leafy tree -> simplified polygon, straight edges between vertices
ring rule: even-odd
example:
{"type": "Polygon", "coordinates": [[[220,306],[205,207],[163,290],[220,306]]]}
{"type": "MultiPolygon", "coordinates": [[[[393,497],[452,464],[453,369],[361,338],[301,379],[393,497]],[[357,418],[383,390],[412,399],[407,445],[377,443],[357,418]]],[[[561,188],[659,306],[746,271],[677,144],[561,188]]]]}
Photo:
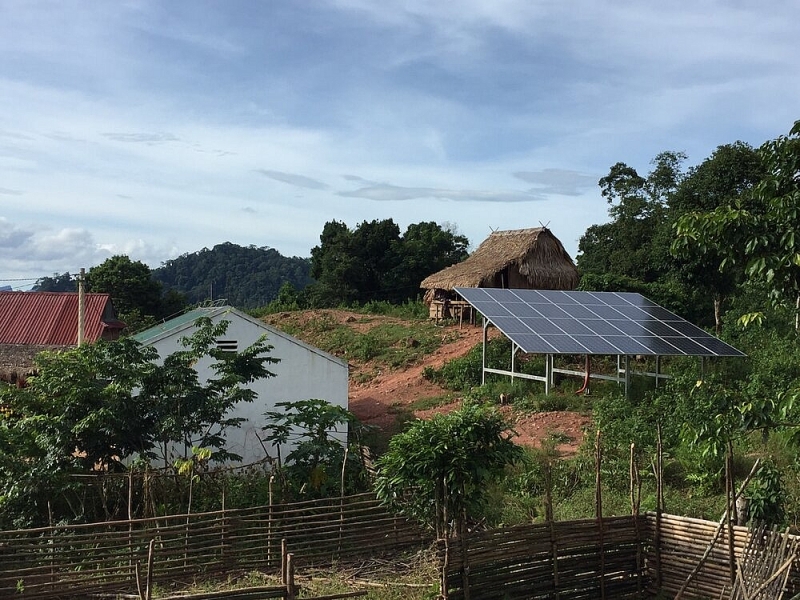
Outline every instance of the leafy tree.
{"type": "Polygon", "coordinates": [[[800,119],[794,123],[788,136],[780,136],[775,140],[766,142],[760,149],[767,173],[756,190],[757,197],[764,203],[765,211],[763,216],[755,215],[756,227],[745,249],[753,256],[748,268],[748,275],[769,285],[771,298],[777,302],[791,301],[795,306],[795,326],[800,329],[800,233],[800,144],[800,119]]]}
{"type": "Polygon", "coordinates": [[[464,260],[468,255],[469,241],[465,236],[458,234],[453,226],[442,226],[430,221],[409,225],[402,237],[398,250],[401,260],[387,275],[388,299],[398,304],[419,294],[421,281],[431,274],[464,260]]]}
{"type": "Polygon", "coordinates": [[[612,219],[609,223],[589,227],[579,243],[579,253],[577,265],[582,274],[590,274],[622,276],[646,283],[651,283],[661,277],[669,266],[669,234],[665,232],[666,220],[665,216],[667,199],[679,184],[683,175],[680,169],[685,154],[677,152],[661,152],[652,162],[653,168],[647,177],[640,176],[636,170],[622,162],[612,166],[608,175],[600,179],[601,193],[609,204],[609,214],[612,219]]]}
{"type": "Polygon", "coordinates": [[[88,287],[90,291],[110,294],[118,314],[128,326],[128,331],[135,331],[152,324],[155,320],[167,315],[162,313],[162,288],[160,283],[152,279],[150,267],[140,261],[132,261],[128,256],[116,255],[89,270],[87,275],[88,287]]]}
{"type": "Polygon", "coordinates": [[[161,286],[151,278],[151,272],[149,267],[141,261],[132,261],[129,257],[122,255],[115,255],[101,264],[90,269],[87,277],[90,289],[94,292],[102,292],[111,294],[118,312],[123,315],[131,314],[135,311],[142,315],[154,316],[159,314],[161,294],[161,286]]]}
{"type": "Polygon", "coordinates": [[[340,477],[344,469],[345,479],[344,484],[347,491],[357,491],[363,483],[362,472],[357,461],[352,458],[346,462],[348,455],[348,433],[357,438],[362,428],[355,416],[347,409],[320,399],[311,399],[292,402],[275,403],[278,410],[265,413],[267,424],[263,429],[266,433],[265,440],[277,448],[279,459],[282,446],[292,443],[294,448],[286,455],[284,464],[280,466],[281,474],[296,494],[303,494],[310,497],[326,497],[340,494],[340,477]]]}
{"type": "Polygon", "coordinates": [[[689,213],[677,223],[680,244],[693,245],[696,254],[721,258],[719,269],[723,272],[745,265],[745,272],[748,282],[766,287],[770,300],[777,304],[791,302],[795,307],[795,326],[800,325],[800,237],[797,233],[800,222],[800,122],[797,121],[789,134],[763,144],[759,151],[764,173],[752,196],[752,200],[746,195],[741,199],[705,212],[689,213]]]}
{"type": "Polygon", "coordinates": [[[267,366],[281,360],[267,355],[273,349],[263,338],[247,348],[234,353],[217,347],[216,340],[224,335],[228,325],[227,320],[214,324],[206,316],[197,320],[198,328],[193,335],[182,340],[184,348],[165,357],[161,368],[155,370],[152,377],[144,381],[139,396],[144,402],[153,401],[159,406],[157,437],[162,448],[162,455],[166,460],[168,447],[175,442],[188,450],[196,446],[213,448],[213,460],[240,460],[240,456],[228,452],[225,448],[224,432],[226,428],[239,426],[241,419],[226,416],[232,407],[241,402],[253,402],[257,393],[246,385],[256,380],[275,376],[267,366]],[[204,357],[210,357],[213,375],[205,381],[200,380],[195,365],[204,357]]]}
{"type": "Polygon", "coordinates": [[[77,281],[75,277],[67,272],[60,274],[54,273],[52,277],[46,276],[38,279],[32,288],[32,291],[45,292],[73,292],[77,290],[77,281]]]}
{"type": "Polygon", "coordinates": [[[511,441],[512,433],[500,414],[491,408],[474,405],[468,405],[452,413],[436,415],[430,421],[416,420],[405,431],[391,438],[388,451],[378,460],[379,474],[376,483],[376,493],[383,502],[407,515],[433,527],[440,538],[462,534],[468,518],[476,518],[482,513],[487,496],[487,486],[503,477],[505,466],[521,459],[521,449],[511,441]]]}
{"type": "Polygon", "coordinates": [[[675,236],[671,248],[672,254],[680,258],[679,275],[688,287],[702,290],[702,295],[712,299],[716,332],[720,333],[722,326],[722,303],[737,290],[744,277],[746,239],[749,234],[745,222],[730,217],[744,205],[751,204],[750,194],[763,175],[762,162],[757,152],[747,144],[738,142],[719,147],[712,155],[697,167],[691,169],[669,201],[675,236]],[[714,210],[726,218],[708,219],[704,216],[714,210]],[[704,244],[703,240],[715,240],[704,244]],[[738,227],[729,225],[738,222],[738,227]]]}
{"type": "Polygon", "coordinates": [[[333,306],[341,304],[362,304],[373,301],[388,301],[397,303],[414,298],[419,294],[419,284],[426,276],[466,257],[467,238],[430,221],[410,225],[402,237],[398,227],[392,219],[363,222],[352,231],[343,223],[335,221],[326,223],[320,238],[320,245],[312,249],[311,273],[318,281],[308,289],[310,303],[319,306],[333,306]]]}
{"type": "Polygon", "coordinates": [[[49,502],[56,517],[80,518],[84,516],[77,484],[68,478],[71,473],[91,471],[98,467],[110,470],[123,469],[122,461],[136,454],[146,459],[168,458],[167,449],[173,443],[208,448],[215,459],[238,458],[225,449],[224,429],[239,423],[226,415],[236,403],[252,401],[256,393],[244,386],[258,378],[273,376],[266,366],[278,360],[267,355],[271,348],[262,340],[238,354],[218,351],[214,340],[224,333],[227,322],[216,325],[202,318],[195,333],[183,341],[185,349],[165,357],[163,365],[156,365],[156,350],[142,347],[132,339],[83,345],[63,352],[43,352],[37,356],[37,373],[25,388],[3,387],[0,391],[0,403],[10,408],[0,418],[0,513],[25,523],[41,522],[49,502]],[[212,357],[214,376],[202,382],[194,366],[202,357],[212,357]]]}

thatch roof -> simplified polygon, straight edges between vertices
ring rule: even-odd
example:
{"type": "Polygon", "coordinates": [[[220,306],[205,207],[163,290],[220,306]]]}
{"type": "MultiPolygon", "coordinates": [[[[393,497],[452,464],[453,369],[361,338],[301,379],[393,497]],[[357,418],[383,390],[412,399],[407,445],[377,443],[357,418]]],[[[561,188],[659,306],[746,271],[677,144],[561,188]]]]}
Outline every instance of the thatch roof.
{"type": "Polygon", "coordinates": [[[495,275],[512,266],[528,283],[532,289],[555,289],[572,290],[577,286],[579,278],[574,262],[558,239],[545,227],[515,230],[495,231],[464,261],[433,274],[423,280],[420,287],[429,290],[451,290],[455,287],[495,287],[495,275]]]}

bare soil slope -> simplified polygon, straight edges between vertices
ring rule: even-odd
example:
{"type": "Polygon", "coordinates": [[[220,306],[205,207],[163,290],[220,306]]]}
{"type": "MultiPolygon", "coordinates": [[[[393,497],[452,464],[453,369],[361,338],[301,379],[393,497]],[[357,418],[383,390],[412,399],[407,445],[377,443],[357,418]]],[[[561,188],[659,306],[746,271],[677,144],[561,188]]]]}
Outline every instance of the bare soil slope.
{"type": "MultiPolygon", "coordinates": [[[[422,373],[426,367],[439,368],[447,361],[463,356],[482,340],[482,326],[450,324],[442,327],[444,344],[432,354],[425,357],[421,362],[400,370],[381,369],[376,376],[365,378],[361,374],[376,372],[371,365],[359,363],[350,359],[350,379],[349,408],[362,422],[387,430],[394,430],[398,417],[428,418],[436,413],[452,411],[460,405],[460,398],[453,397],[452,401],[430,409],[416,410],[412,407],[422,399],[444,397],[452,393],[423,378],[422,373]]],[[[515,442],[536,447],[550,434],[559,433],[566,441],[558,446],[563,455],[569,455],[576,452],[583,439],[585,429],[591,420],[588,416],[566,411],[544,412],[522,415],[512,412],[511,407],[505,406],[501,408],[507,413],[518,435],[515,442]]],[[[363,322],[362,315],[341,310],[319,310],[306,312],[300,319],[318,318],[324,313],[338,322],[363,332],[379,323],[398,320],[391,317],[371,317],[368,323],[363,322]]],[[[280,328],[280,315],[272,315],[264,320],[280,328]]]]}

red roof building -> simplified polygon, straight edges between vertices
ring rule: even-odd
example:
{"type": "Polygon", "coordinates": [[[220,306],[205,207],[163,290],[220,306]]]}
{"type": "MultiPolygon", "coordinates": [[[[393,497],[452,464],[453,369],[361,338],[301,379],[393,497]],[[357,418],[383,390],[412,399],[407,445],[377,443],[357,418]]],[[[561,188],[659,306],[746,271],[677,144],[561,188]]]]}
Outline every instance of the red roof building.
{"type": "MultiPolygon", "coordinates": [[[[78,328],[78,292],[15,292],[0,292],[0,380],[17,383],[33,371],[33,357],[42,350],[68,348],[77,346],[78,328]]],[[[85,293],[84,298],[84,342],[91,343],[101,339],[112,340],[117,339],[125,324],[118,320],[109,294],[85,293]]]]}

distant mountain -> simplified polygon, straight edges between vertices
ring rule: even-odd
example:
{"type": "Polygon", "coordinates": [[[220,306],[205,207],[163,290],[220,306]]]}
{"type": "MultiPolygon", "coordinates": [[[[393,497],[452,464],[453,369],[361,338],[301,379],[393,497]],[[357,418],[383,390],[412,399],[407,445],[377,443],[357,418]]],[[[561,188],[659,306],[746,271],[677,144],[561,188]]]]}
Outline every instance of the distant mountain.
{"type": "Polygon", "coordinates": [[[185,295],[191,304],[211,299],[226,299],[230,305],[245,309],[263,306],[275,299],[281,286],[288,281],[300,291],[314,280],[310,277],[310,258],[284,257],[276,250],[268,247],[240,246],[226,241],[210,249],[206,248],[193,253],[188,253],[167,262],[152,271],[153,278],[162,283],[165,291],[174,290],[185,295]]]}

